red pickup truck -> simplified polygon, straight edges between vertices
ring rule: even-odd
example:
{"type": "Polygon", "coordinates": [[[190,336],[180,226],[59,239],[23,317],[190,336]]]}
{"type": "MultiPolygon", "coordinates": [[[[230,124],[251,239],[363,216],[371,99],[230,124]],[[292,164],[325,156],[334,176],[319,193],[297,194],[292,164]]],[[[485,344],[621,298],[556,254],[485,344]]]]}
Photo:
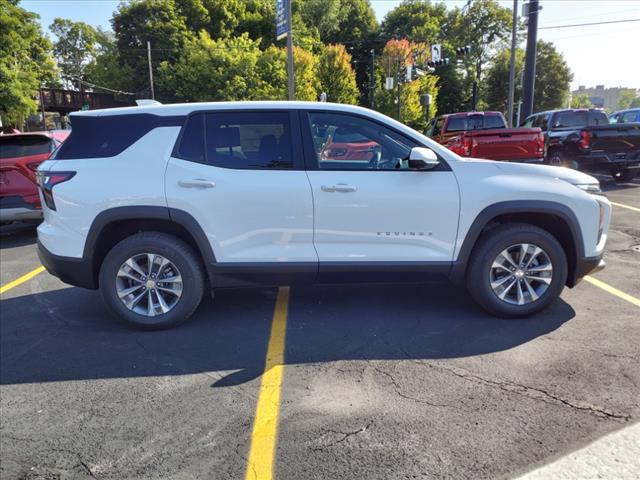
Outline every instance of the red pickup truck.
{"type": "Polygon", "coordinates": [[[507,128],[506,121],[503,115],[499,112],[463,112],[437,116],[429,124],[426,134],[459,155],[463,156],[506,161],[531,162],[542,162],[544,158],[544,150],[545,140],[540,128],[507,128]]]}

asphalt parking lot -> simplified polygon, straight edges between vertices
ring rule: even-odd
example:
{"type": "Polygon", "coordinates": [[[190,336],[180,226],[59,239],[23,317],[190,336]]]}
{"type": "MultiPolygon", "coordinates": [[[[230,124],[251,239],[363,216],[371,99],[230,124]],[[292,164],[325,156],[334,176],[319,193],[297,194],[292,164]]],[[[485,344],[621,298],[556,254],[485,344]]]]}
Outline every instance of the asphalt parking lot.
{"type": "MultiPolygon", "coordinates": [[[[325,479],[514,478],[638,421],[640,410],[640,262],[640,226],[640,181],[618,187],[605,177],[600,177],[614,208],[605,269],[593,276],[605,284],[584,281],[542,314],[524,321],[491,318],[474,305],[465,291],[447,284],[302,287],[219,291],[214,301],[206,299],[190,322],[170,331],[138,333],[109,318],[96,292],[70,287],[44,272],[4,292],[0,303],[1,477],[9,479],[122,478],[253,478],[272,468],[276,479],[325,479]]],[[[4,286],[38,267],[33,229],[10,228],[0,231],[0,285],[4,286]]]]}

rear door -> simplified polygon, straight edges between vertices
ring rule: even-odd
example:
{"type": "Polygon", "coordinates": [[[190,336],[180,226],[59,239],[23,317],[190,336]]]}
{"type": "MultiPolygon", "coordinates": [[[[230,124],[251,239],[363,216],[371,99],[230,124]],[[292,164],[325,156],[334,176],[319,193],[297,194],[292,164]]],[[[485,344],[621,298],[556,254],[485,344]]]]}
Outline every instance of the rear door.
{"type": "Polygon", "coordinates": [[[266,274],[271,267],[296,264],[302,268],[302,273],[316,274],[317,258],[313,244],[313,209],[311,191],[304,169],[297,116],[286,110],[227,111],[194,112],[188,118],[169,162],[166,174],[166,191],[168,206],[185,211],[194,217],[204,231],[211,244],[216,260],[216,266],[232,276],[264,267],[266,274]]]}

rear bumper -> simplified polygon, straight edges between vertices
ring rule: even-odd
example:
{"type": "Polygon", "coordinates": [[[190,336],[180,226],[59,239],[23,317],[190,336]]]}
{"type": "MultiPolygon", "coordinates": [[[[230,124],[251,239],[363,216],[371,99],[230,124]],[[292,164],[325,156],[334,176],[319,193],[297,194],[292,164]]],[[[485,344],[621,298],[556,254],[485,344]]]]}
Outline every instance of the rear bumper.
{"type": "Polygon", "coordinates": [[[41,210],[33,208],[21,207],[14,207],[12,208],[0,208],[0,223],[10,222],[17,221],[38,221],[42,220],[43,215],[41,210]]]}
{"type": "Polygon", "coordinates": [[[640,168],[640,152],[635,152],[615,153],[611,152],[594,153],[586,155],[578,155],[575,159],[580,166],[595,168],[602,168],[611,167],[622,168],[633,167],[640,168]]]}
{"type": "Polygon", "coordinates": [[[586,275],[600,271],[604,269],[606,265],[601,255],[594,257],[589,257],[578,259],[574,273],[567,280],[567,284],[569,287],[573,287],[579,283],[586,275]]]}
{"type": "Polygon", "coordinates": [[[53,254],[49,251],[38,240],[37,245],[37,252],[41,263],[50,274],[57,277],[62,281],[68,284],[89,289],[98,289],[98,284],[97,279],[94,273],[92,261],[81,258],[66,257],[53,254]]]}

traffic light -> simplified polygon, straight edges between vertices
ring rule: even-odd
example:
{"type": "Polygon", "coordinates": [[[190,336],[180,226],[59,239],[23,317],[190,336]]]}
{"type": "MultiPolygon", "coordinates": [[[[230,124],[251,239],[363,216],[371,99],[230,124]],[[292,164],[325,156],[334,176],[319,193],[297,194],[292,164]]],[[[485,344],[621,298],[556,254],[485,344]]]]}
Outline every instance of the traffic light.
{"type": "Polygon", "coordinates": [[[468,55],[471,51],[471,46],[467,45],[456,49],[456,55],[459,56],[463,56],[468,55]]]}
{"type": "Polygon", "coordinates": [[[427,62],[427,66],[431,68],[434,68],[439,66],[448,65],[449,63],[449,58],[443,58],[443,59],[436,61],[431,61],[427,62]]]}

